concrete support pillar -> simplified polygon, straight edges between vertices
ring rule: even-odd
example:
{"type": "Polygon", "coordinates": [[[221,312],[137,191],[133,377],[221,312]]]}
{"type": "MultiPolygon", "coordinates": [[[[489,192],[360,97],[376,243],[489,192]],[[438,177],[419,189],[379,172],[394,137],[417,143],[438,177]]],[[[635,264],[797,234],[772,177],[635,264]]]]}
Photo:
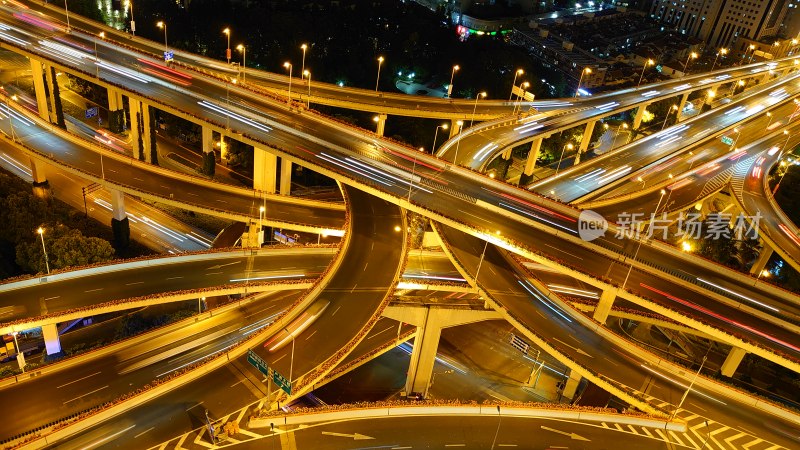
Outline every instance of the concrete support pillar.
{"type": "Polygon", "coordinates": [[[768,70],[759,81],[760,85],[769,81],[772,75],[768,70]]]}
{"type": "Polygon", "coordinates": [[[574,371],[570,371],[570,375],[566,382],[565,386],[562,392],[563,397],[567,398],[571,400],[575,397],[576,391],[582,379],[582,377],[574,371]]]}
{"type": "Polygon", "coordinates": [[[292,162],[285,158],[281,158],[280,186],[279,189],[280,195],[290,195],[291,187],[292,166],[292,162]]]}
{"type": "Polygon", "coordinates": [[[642,119],[646,110],[646,109],[650,104],[651,103],[647,103],[639,106],[636,111],[633,122],[632,130],[636,130],[640,127],[642,119]]]}
{"type": "Polygon", "coordinates": [[[377,135],[382,136],[384,135],[385,128],[385,124],[387,119],[387,115],[385,114],[378,114],[376,122],[377,122],[376,133],[377,135]]]}
{"type": "Polygon", "coordinates": [[[202,149],[203,153],[209,153],[214,151],[213,131],[211,127],[203,126],[201,136],[202,134],[202,149]]]}
{"type": "Polygon", "coordinates": [[[42,119],[50,121],[50,115],[48,107],[47,97],[44,78],[44,70],[41,62],[32,58],[30,61],[34,88],[36,97],[38,113],[42,119]]]}
{"type": "Polygon", "coordinates": [[[574,164],[576,165],[580,163],[581,154],[585,152],[588,148],[590,144],[592,134],[597,121],[596,120],[586,124],[586,126],[577,152],[575,157],[574,164]]]}
{"type": "Polygon", "coordinates": [[[678,109],[676,121],[679,122],[682,118],[682,113],[685,107],[688,100],[689,93],[688,92],[682,95],[678,105],[678,109]]]}
{"type": "Polygon", "coordinates": [[[50,115],[49,121],[52,123],[57,123],[58,119],[56,114],[57,108],[56,103],[58,100],[55,94],[55,90],[54,86],[57,81],[54,75],[53,71],[49,65],[45,64],[44,69],[45,74],[49,93],[50,115]]]}
{"type": "Polygon", "coordinates": [[[721,367],[721,374],[726,377],[732,377],[737,369],[742,360],[747,353],[745,350],[737,347],[732,347],[731,350],[723,363],[721,367]]]}
{"type": "Polygon", "coordinates": [[[535,140],[531,143],[531,147],[527,156],[524,168],[523,173],[520,177],[519,184],[521,186],[525,186],[531,181],[536,162],[540,154],[542,142],[544,138],[540,138],[535,140]]]}
{"type": "Polygon", "coordinates": [[[460,126],[458,124],[459,120],[453,119],[452,118],[451,123],[449,129],[449,138],[452,138],[458,134],[460,130],[460,126]]]}
{"type": "Polygon", "coordinates": [[[112,88],[107,88],[108,106],[108,126],[110,131],[117,133],[121,133],[125,126],[125,118],[122,92],[120,90],[112,88]]]}
{"type": "Polygon", "coordinates": [[[51,323],[42,326],[42,332],[46,347],[46,351],[47,355],[52,355],[61,352],[61,346],[58,333],[57,327],[55,323],[51,323]]]}
{"type": "Polygon", "coordinates": [[[253,175],[254,189],[263,191],[269,193],[275,193],[276,189],[277,167],[277,156],[262,148],[254,147],[254,154],[253,175]]]}
{"type": "Polygon", "coordinates": [[[750,274],[758,276],[764,269],[767,263],[774,252],[774,250],[768,245],[765,242],[764,245],[756,260],[750,269],[750,274]]]}
{"type": "Polygon", "coordinates": [[[112,217],[116,220],[124,220],[127,216],[125,209],[124,198],[124,192],[117,190],[110,190],[111,195],[112,217]]]}
{"type": "Polygon", "coordinates": [[[46,186],[48,183],[41,166],[44,163],[42,163],[32,158],[30,160],[30,166],[33,182],[34,187],[39,187],[46,186]]]}
{"type": "Polygon", "coordinates": [[[615,289],[608,289],[603,291],[593,314],[593,319],[603,324],[605,323],[607,319],[616,298],[617,290],[615,289]]]}
{"type": "Polygon", "coordinates": [[[415,325],[417,330],[406,380],[406,392],[426,394],[432,377],[439,340],[442,328],[466,324],[484,320],[500,319],[500,315],[494,310],[460,310],[423,307],[390,306],[384,310],[383,315],[398,321],[415,325]]]}
{"type": "Polygon", "coordinates": [[[129,107],[130,125],[129,129],[131,140],[131,145],[133,153],[133,157],[142,160],[144,160],[141,131],[141,102],[135,99],[129,97],[129,107]]]}
{"type": "Polygon", "coordinates": [[[154,136],[155,130],[153,130],[152,125],[153,118],[150,116],[153,112],[150,106],[145,103],[141,103],[141,123],[140,125],[142,132],[141,136],[143,145],[143,152],[145,156],[145,161],[149,163],[157,163],[157,160],[154,161],[154,154],[155,148],[153,148],[154,136]]]}

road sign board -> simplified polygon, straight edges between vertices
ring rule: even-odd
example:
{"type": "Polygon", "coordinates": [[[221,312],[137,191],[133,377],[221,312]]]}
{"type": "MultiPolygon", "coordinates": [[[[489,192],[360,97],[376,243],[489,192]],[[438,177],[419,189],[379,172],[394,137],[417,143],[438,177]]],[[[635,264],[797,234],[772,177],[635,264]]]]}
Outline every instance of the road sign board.
{"type": "Polygon", "coordinates": [[[281,388],[287,395],[291,394],[292,389],[290,381],[284,377],[278,372],[273,370],[273,382],[281,388]]]}
{"type": "Polygon", "coordinates": [[[254,352],[251,350],[249,350],[247,356],[247,361],[252,365],[258,369],[265,377],[270,377],[270,371],[265,361],[254,352]]]}
{"type": "Polygon", "coordinates": [[[172,61],[174,57],[174,52],[172,51],[165,51],[164,54],[164,60],[167,62],[172,61]]]}
{"type": "Polygon", "coordinates": [[[721,139],[722,142],[727,145],[732,145],[734,144],[734,140],[731,138],[727,136],[722,136],[721,139]]]}
{"type": "Polygon", "coordinates": [[[99,111],[98,107],[92,107],[85,110],[85,118],[89,119],[97,116],[99,111]]]}

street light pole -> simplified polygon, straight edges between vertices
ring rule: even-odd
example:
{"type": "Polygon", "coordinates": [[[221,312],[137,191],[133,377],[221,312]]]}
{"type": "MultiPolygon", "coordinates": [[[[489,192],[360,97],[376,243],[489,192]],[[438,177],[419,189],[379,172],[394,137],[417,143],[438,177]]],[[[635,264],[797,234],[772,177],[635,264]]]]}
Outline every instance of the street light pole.
{"type": "Polygon", "coordinates": [[[691,59],[696,59],[698,56],[699,55],[695,52],[691,52],[687,58],[685,65],[684,63],[683,72],[682,70],[683,74],[682,76],[685,76],[687,72],[686,71],[689,63],[691,59]]]}
{"type": "Polygon", "coordinates": [[[133,36],[135,36],[135,21],[133,15],[133,3],[131,0],[127,0],[128,6],[130,10],[130,14],[131,30],[133,36]]]}
{"type": "MultiPolygon", "coordinates": [[[[98,55],[97,38],[94,39],[95,54],[96,70],[96,75],[98,79],[99,77],[99,59],[98,55]]],[[[100,32],[98,36],[102,39],[105,37],[105,32],[100,32]]]]}
{"type": "Polygon", "coordinates": [[[642,73],[641,73],[639,81],[637,84],[637,87],[639,87],[643,79],[643,76],[645,72],[647,67],[654,64],[654,61],[651,59],[647,59],[643,67],[642,73]]]}
{"type": "Polygon", "coordinates": [[[690,384],[685,392],[676,408],[673,412],[671,416],[670,420],[673,420],[686,399],[688,395],[696,381],[707,359],[707,356],[704,356],[702,360],[701,364],[694,376],[690,384]]]}
{"type": "Polygon", "coordinates": [[[581,73],[574,97],[577,98],[579,95],[580,88],[584,74],[591,74],[592,72],[591,68],[587,67],[585,67],[581,72],[581,73]]]}
{"type": "Polygon", "coordinates": [[[557,166],[556,168],[555,175],[557,175],[559,171],[563,158],[566,149],[570,149],[570,150],[574,149],[574,147],[572,143],[568,143],[562,148],[562,152],[557,166]]]}
{"type": "Polygon", "coordinates": [[[242,53],[243,60],[242,61],[242,81],[246,83],[246,47],[242,44],[240,44],[235,48],[242,53]]]}
{"type": "MultiPolygon", "coordinates": [[[[412,172],[411,177],[409,183],[409,188],[407,202],[410,203],[411,194],[412,190],[415,173],[415,170],[417,159],[416,155],[414,155],[414,159],[412,168],[412,172]]],[[[419,151],[424,152],[424,148],[420,147],[419,151]]]]}
{"type": "Polygon", "coordinates": [[[223,31],[223,34],[225,34],[227,38],[227,42],[226,55],[227,63],[230,64],[231,62],[231,58],[230,37],[230,29],[226,27],[223,31]]]}
{"type": "Polygon", "coordinates": [[[717,53],[715,59],[713,63],[710,71],[714,72],[713,71],[716,64],[720,55],[724,55],[727,54],[728,50],[725,48],[721,48],[717,53]]]}
{"type": "Polygon", "coordinates": [[[305,73],[305,63],[306,51],[308,47],[306,43],[302,44],[300,48],[302,49],[302,58],[301,73],[305,73]]]}
{"type": "Polygon", "coordinates": [[[665,128],[667,121],[671,111],[675,110],[676,111],[678,110],[678,106],[673,104],[668,110],[665,116],[664,122],[663,122],[662,126],[662,130],[665,128]]]}
{"type": "Polygon", "coordinates": [[[516,85],[516,80],[518,76],[524,74],[524,70],[522,69],[518,69],[515,73],[514,78],[512,82],[512,86],[511,91],[509,97],[509,102],[510,102],[513,96],[513,89],[516,85]]]}
{"type": "Polygon", "coordinates": [[[453,83],[455,72],[459,70],[461,66],[457,65],[454,65],[451,73],[451,77],[450,82],[448,86],[447,97],[450,98],[452,93],[453,87],[453,83]]]}
{"type": "Polygon", "coordinates": [[[291,107],[291,96],[292,74],[292,64],[288,61],[283,64],[284,68],[287,68],[289,71],[288,95],[288,102],[291,107]]]}
{"type": "Polygon", "coordinates": [[[457,160],[459,147],[460,146],[461,136],[463,129],[464,122],[460,120],[459,119],[456,123],[459,128],[458,138],[457,143],[455,155],[453,162],[453,163],[457,165],[458,164],[457,160]]]}
{"type": "Polygon", "coordinates": [[[383,56],[379,56],[377,60],[378,62],[377,75],[376,79],[375,92],[379,92],[378,91],[382,62],[384,61],[384,57],[383,56]]]}
{"type": "Polygon", "coordinates": [[[163,29],[164,31],[165,52],[165,53],[168,52],[167,28],[167,24],[164,21],[160,21],[156,23],[158,27],[163,29]]]}
{"type": "Polygon", "coordinates": [[[68,4],[68,0],[64,0],[65,4],[65,11],[67,26],[66,30],[68,34],[69,33],[71,29],[69,18],[68,4]]]}
{"type": "Polygon", "coordinates": [[[517,103],[514,108],[512,114],[516,114],[517,110],[519,109],[521,113],[521,105],[523,98],[524,100],[525,93],[525,89],[530,86],[529,82],[526,81],[520,84],[520,94],[518,95],[518,99],[517,103]]]}
{"type": "Polygon", "coordinates": [[[470,127],[473,124],[476,112],[476,110],[479,98],[484,98],[488,95],[487,94],[486,92],[480,92],[480,93],[476,95],[472,116],[470,123],[470,127]]]}
{"type": "Polygon", "coordinates": [[[615,144],[620,132],[621,132],[621,128],[625,128],[626,130],[628,129],[628,125],[625,123],[621,123],[618,127],[617,131],[613,140],[612,143],[610,150],[613,150],[615,144]]]}
{"type": "Polygon", "coordinates": [[[434,154],[436,149],[436,145],[438,133],[439,128],[446,130],[449,128],[449,124],[445,123],[441,125],[436,127],[433,143],[432,148],[431,154],[434,154]]]}
{"type": "Polygon", "coordinates": [[[44,230],[41,226],[37,230],[37,231],[40,236],[44,254],[46,266],[47,273],[49,276],[50,272],[49,263],[49,258],[46,250],[45,243],[43,238],[44,230]]]}
{"type": "MultiPolygon", "coordinates": [[[[642,244],[642,238],[640,237],[638,242],[637,249],[629,266],[629,269],[627,273],[621,288],[623,291],[625,287],[632,271],[633,265],[635,262],[642,244]]],[[[662,190],[661,188],[659,201],[655,209],[656,213],[659,209],[662,201],[666,192],[663,188],[662,190]]],[[[656,214],[652,214],[650,223],[649,221],[647,230],[649,231],[649,227],[652,222],[652,218],[654,218],[656,214]]]]}
{"type": "Polygon", "coordinates": [[[304,70],[303,74],[304,76],[307,80],[308,85],[307,106],[310,109],[311,86],[311,75],[310,71],[306,70],[304,70]]]}

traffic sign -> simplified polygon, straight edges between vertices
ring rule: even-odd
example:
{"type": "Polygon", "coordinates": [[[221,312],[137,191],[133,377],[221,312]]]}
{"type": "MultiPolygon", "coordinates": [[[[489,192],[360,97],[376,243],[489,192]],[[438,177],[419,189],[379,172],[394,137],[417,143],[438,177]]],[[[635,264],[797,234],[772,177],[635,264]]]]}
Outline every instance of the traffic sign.
{"type": "Polygon", "coordinates": [[[727,136],[722,136],[721,139],[722,142],[727,145],[732,145],[734,144],[734,140],[731,138],[727,136]]]}
{"type": "Polygon", "coordinates": [[[255,367],[266,377],[270,377],[270,371],[265,361],[254,352],[252,350],[248,350],[247,359],[248,362],[255,367]]]}
{"type": "Polygon", "coordinates": [[[92,107],[85,110],[85,118],[87,119],[92,118],[97,116],[99,111],[98,107],[92,107]]]}
{"type": "Polygon", "coordinates": [[[172,51],[165,51],[164,54],[164,58],[165,62],[168,62],[173,60],[174,56],[174,52],[172,51]]]}
{"type": "Polygon", "coordinates": [[[273,382],[277,385],[288,395],[290,395],[292,390],[291,382],[276,371],[272,370],[273,376],[273,382]]]}

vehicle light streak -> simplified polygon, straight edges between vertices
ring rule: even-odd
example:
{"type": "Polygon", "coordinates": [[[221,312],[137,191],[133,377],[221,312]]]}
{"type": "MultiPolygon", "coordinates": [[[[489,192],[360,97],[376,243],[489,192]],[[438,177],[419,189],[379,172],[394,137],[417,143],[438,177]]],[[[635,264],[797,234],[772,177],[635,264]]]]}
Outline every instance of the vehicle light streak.
{"type": "MultiPolygon", "coordinates": [[[[688,389],[688,386],[657,371],[643,364],[640,364],[640,367],[664,379],[669,381],[683,389],[688,389]]],[[[697,393],[697,394],[727,406],[727,403],[708,395],[701,392],[694,388],[693,392],[697,393]]]]}
{"type": "Polygon", "coordinates": [[[12,166],[19,171],[25,174],[29,177],[33,176],[32,175],[31,171],[6,154],[4,153],[0,153],[0,159],[12,166]]]}
{"type": "Polygon", "coordinates": [[[787,226],[783,224],[779,224],[779,229],[789,236],[795,243],[796,245],[800,246],[800,239],[796,234],[789,230],[787,226]]]}
{"type": "Polygon", "coordinates": [[[578,232],[565,226],[544,218],[538,215],[533,213],[505,203],[500,201],[499,205],[511,210],[513,210],[551,225],[565,230],[574,234],[578,232]]]}
{"type": "Polygon", "coordinates": [[[601,185],[608,181],[613,179],[618,178],[628,173],[632,170],[631,166],[626,165],[606,174],[605,176],[597,179],[597,185],[601,185]]]}
{"type": "Polygon", "coordinates": [[[240,121],[246,124],[265,132],[270,132],[272,128],[255,121],[226,109],[218,106],[205,100],[202,100],[197,103],[201,106],[212,110],[221,114],[240,121]]]}
{"type": "Polygon", "coordinates": [[[696,279],[701,282],[736,296],[743,299],[771,310],[775,312],[779,312],[780,310],[771,306],[755,300],[751,298],[734,291],[721,286],[701,278],[697,277],[696,279]]]}
{"type": "Polygon", "coordinates": [[[292,278],[302,278],[306,276],[305,274],[290,274],[286,275],[280,275],[266,276],[254,277],[242,278],[230,279],[229,282],[237,282],[246,281],[244,282],[263,280],[281,279],[292,278]]]}
{"type": "Polygon", "coordinates": [[[572,323],[571,319],[560,311],[553,302],[538,293],[538,292],[535,288],[529,287],[527,282],[523,283],[523,281],[518,279],[518,282],[522,288],[530,294],[535,298],[539,300],[542,304],[562,318],[568,322],[572,323]]]}
{"type": "Polygon", "coordinates": [[[147,79],[129,71],[126,69],[119,68],[106,63],[102,61],[97,61],[96,65],[104,69],[118,74],[126,77],[146,84],[151,81],[147,79]]]}
{"type": "Polygon", "coordinates": [[[425,279],[437,280],[450,281],[461,282],[465,282],[466,280],[462,278],[452,277],[437,276],[425,275],[420,275],[404,274],[402,278],[425,279]]]}
{"type": "Polygon", "coordinates": [[[702,312],[710,316],[728,323],[767,339],[778,344],[782,345],[795,351],[800,351],[800,348],[756,329],[752,327],[727,318],[710,310],[690,302],[681,299],[643,283],[640,283],[641,286],[649,290],[697,311],[702,312]]]}
{"type": "Polygon", "coordinates": [[[493,151],[499,147],[499,144],[492,145],[495,143],[491,142],[485,146],[480,150],[473,155],[473,160],[483,161],[485,157],[489,155],[493,151]]]}
{"type": "Polygon", "coordinates": [[[596,292],[584,290],[566,286],[554,284],[547,284],[549,289],[554,292],[580,296],[589,298],[598,299],[600,295],[596,292]]]}
{"type": "Polygon", "coordinates": [[[576,181],[581,182],[586,181],[602,174],[606,172],[606,170],[604,169],[598,168],[588,173],[575,178],[576,181]]]}

